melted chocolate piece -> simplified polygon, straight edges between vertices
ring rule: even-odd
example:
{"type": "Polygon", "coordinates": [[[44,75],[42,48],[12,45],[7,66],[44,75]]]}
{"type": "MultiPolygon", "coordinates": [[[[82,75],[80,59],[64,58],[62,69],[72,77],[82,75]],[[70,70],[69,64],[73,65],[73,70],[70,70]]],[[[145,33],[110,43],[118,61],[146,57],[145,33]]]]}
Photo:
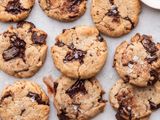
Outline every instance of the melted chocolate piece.
{"type": "Polygon", "coordinates": [[[148,100],[150,105],[150,109],[153,110],[158,110],[156,109],[160,108],[160,104],[158,104],[158,105],[153,102],[150,100],[148,100]]]}
{"type": "Polygon", "coordinates": [[[61,110],[61,114],[59,114],[57,115],[59,119],[60,120],[70,120],[68,116],[66,115],[67,113],[63,110],[61,110]]]}
{"type": "Polygon", "coordinates": [[[124,82],[127,83],[130,81],[130,77],[127,75],[125,75],[125,77],[124,82]]]}
{"type": "Polygon", "coordinates": [[[66,89],[66,94],[67,94],[72,98],[78,93],[80,92],[84,94],[87,94],[87,91],[85,87],[85,80],[77,80],[67,91],[66,89]]]}
{"type": "Polygon", "coordinates": [[[9,13],[16,15],[22,12],[22,11],[26,11],[28,9],[26,9],[21,6],[20,0],[12,0],[14,1],[9,1],[6,7],[5,11],[7,11],[9,13]]]}
{"type": "Polygon", "coordinates": [[[17,27],[18,28],[22,28],[25,24],[30,26],[29,32],[31,32],[32,29],[37,27],[32,23],[27,21],[20,21],[22,22],[18,22],[17,27]]]}
{"type": "Polygon", "coordinates": [[[146,59],[149,64],[150,64],[158,59],[158,57],[155,53],[155,55],[150,56],[152,57],[147,57],[146,59]]]}
{"type": "Polygon", "coordinates": [[[1,98],[0,102],[3,102],[4,99],[10,97],[12,97],[12,93],[9,91],[10,92],[5,92],[7,93],[3,96],[1,98]]]}
{"type": "Polygon", "coordinates": [[[122,102],[120,105],[120,107],[119,107],[116,115],[116,119],[119,120],[132,120],[132,112],[131,108],[126,105],[122,102]]]}
{"type": "Polygon", "coordinates": [[[113,22],[119,22],[120,15],[119,14],[118,7],[116,5],[112,5],[111,7],[112,8],[108,10],[107,15],[113,17],[113,22]]]}
{"type": "Polygon", "coordinates": [[[99,103],[106,103],[107,101],[103,99],[103,95],[106,93],[103,91],[101,91],[100,98],[98,100],[99,103]]]}
{"type": "Polygon", "coordinates": [[[130,22],[131,24],[131,30],[134,29],[135,26],[133,21],[127,16],[128,17],[123,18],[126,20],[130,22]]]}
{"type": "Polygon", "coordinates": [[[85,51],[79,50],[81,49],[76,49],[73,44],[69,45],[68,48],[72,51],[67,52],[67,53],[64,59],[63,60],[65,64],[67,61],[79,60],[80,64],[83,64],[85,62],[83,60],[87,52],[85,51]]]}
{"type": "Polygon", "coordinates": [[[160,81],[159,74],[156,70],[152,69],[150,72],[150,76],[153,77],[153,80],[148,81],[148,85],[154,85],[159,79],[160,81]]]}
{"type": "Polygon", "coordinates": [[[98,38],[98,39],[101,43],[102,42],[105,40],[103,38],[99,33],[98,38]]]}
{"type": "Polygon", "coordinates": [[[24,40],[21,39],[15,35],[13,35],[12,37],[11,35],[11,39],[10,43],[11,43],[10,47],[6,50],[4,51],[2,55],[4,60],[7,61],[12,59],[16,57],[18,57],[23,58],[25,53],[25,48],[26,44],[24,40]]]}
{"type": "Polygon", "coordinates": [[[157,48],[155,43],[151,41],[151,38],[149,36],[145,35],[143,35],[143,39],[144,38],[141,42],[143,46],[146,50],[147,51],[150,53],[151,53],[151,55],[158,51],[158,48],[157,48]]]}
{"type": "Polygon", "coordinates": [[[55,94],[57,91],[58,83],[56,82],[54,82],[54,90],[55,94]]]}
{"type": "Polygon", "coordinates": [[[47,35],[45,34],[41,34],[37,32],[33,32],[32,37],[32,41],[33,39],[34,44],[40,44],[41,45],[46,43],[46,41],[47,35]]]}
{"type": "Polygon", "coordinates": [[[28,97],[36,101],[38,104],[48,105],[50,104],[43,101],[42,100],[41,96],[39,94],[31,92],[30,91],[27,95],[27,97],[28,97]]]}
{"type": "Polygon", "coordinates": [[[56,40],[58,41],[54,44],[59,47],[63,47],[65,45],[62,41],[56,40]]]}

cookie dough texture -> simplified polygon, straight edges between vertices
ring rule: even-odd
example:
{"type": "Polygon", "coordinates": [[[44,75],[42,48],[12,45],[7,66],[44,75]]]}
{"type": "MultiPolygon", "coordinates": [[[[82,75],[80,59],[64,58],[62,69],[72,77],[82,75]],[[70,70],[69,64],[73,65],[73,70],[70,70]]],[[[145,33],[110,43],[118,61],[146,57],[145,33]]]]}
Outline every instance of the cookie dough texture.
{"type": "Polygon", "coordinates": [[[63,76],[61,76],[58,80],[54,82],[54,92],[55,90],[54,97],[54,104],[57,110],[57,113],[60,120],[88,120],[97,115],[104,110],[104,109],[106,105],[106,101],[102,98],[104,93],[102,88],[100,84],[95,78],[88,80],[74,80],[70,78],[63,76]]]}
{"type": "Polygon", "coordinates": [[[50,108],[49,105],[49,100],[47,96],[44,91],[40,88],[40,86],[33,82],[22,80],[20,81],[18,81],[12,85],[7,86],[2,92],[0,99],[0,118],[3,120],[48,120],[50,108]]]}
{"type": "Polygon", "coordinates": [[[50,17],[56,19],[60,21],[67,22],[73,21],[77,19],[84,14],[86,10],[86,6],[87,0],[39,0],[39,3],[44,12],[50,17]]]}
{"type": "Polygon", "coordinates": [[[114,61],[114,65],[118,73],[123,80],[137,86],[143,87],[155,84],[159,79],[160,81],[160,43],[154,43],[154,42],[151,36],[145,35],[136,34],[131,40],[131,42],[123,41],[117,48],[115,54],[114,61]]]}
{"type": "Polygon", "coordinates": [[[15,22],[23,20],[29,16],[29,12],[30,13],[35,2],[35,0],[0,0],[0,21],[7,22],[15,22]]]}
{"type": "Polygon", "coordinates": [[[54,46],[51,49],[52,56],[56,67],[65,75],[72,78],[79,78],[81,79],[90,78],[94,76],[101,70],[105,63],[107,55],[107,46],[106,42],[100,35],[97,29],[93,27],[85,26],[80,26],[70,29],[64,30],[62,34],[61,34],[56,38],[56,42],[54,46]]]}
{"type": "Polygon", "coordinates": [[[105,34],[112,37],[118,37],[128,33],[138,24],[139,15],[141,10],[140,0],[92,0],[91,15],[94,22],[98,30],[104,34],[105,34]]]}
{"type": "Polygon", "coordinates": [[[44,63],[47,52],[47,47],[46,42],[47,34],[44,32],[36,28],[33,23],[27,22],[21,22],[17,24],[17,28],[12,27],[12,26],[8,28],[8,30],[1,34],[0,35],[0,69],[6,73],[13,76],[21,78],[31,77],[32,76],[40,69],[43,64],[44,63]]]}
{"type": "Polygon", "coordinates": [[[117,112],[116,116],[117,120],[141,120],[149,118],[149,116],[152,112],[160,107],[160,93],[159,95],[160,89],[160,83],[159,81],[155,84],[153,86],[149,86],[144,88],[137,87],[132,85],[128,83],[126,83],[122,80],[118,80],[114,86],[112,88],[110,92],[110,102],[113,107],[117,110],[117,112]]]}

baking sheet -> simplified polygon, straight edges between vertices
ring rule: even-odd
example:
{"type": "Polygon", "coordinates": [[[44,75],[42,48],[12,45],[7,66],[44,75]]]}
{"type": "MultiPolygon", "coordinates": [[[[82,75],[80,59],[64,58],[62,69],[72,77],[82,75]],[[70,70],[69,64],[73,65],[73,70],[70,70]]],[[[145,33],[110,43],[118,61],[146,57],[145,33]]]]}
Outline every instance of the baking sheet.
{"type": "MultiPolygon", "coordinates": [[[[154,40],[158,42],[160,42],[160,11],[152,9],[144,5],[142,5],[142,14],[141,12],[139,23],[137,27],[130,33],[129,34],[119,38],[112,38],[104,36],[108,44],[108,49],[109,53],[107,61],[103,69],[97,77],[102,85],[106,93],[105,97],[108,101],[108,97],[109,91],[110,89],[113,85],[119,78],[117,74],[114,69],[115,68],[112,68],[114,52],[117,45],[119,45],[122,41],[127,40],[128,40],[138,32],[144,34],[148,34],[153,35],[154,40]]],[[[43,89],[47,92],[46,86],[44,84],[42,80],[44,76],[51,75],[55,79],[59,77],[61,73],[57,70],[53,64],[51,57],[50,51],[50,47],[54,44],[55,40],[54,40],[57,35],[61,33],[63,29],[67,28],[71,28],[77,25],[94,25],[91,19],[90,12],[90,8],[91,0],[89,0],[88,3],[88,7],[87,11],[83,17],[82,17],[78,20],[74,22],[68,23],[62,23],[47,17],[44,13],[39,6],[38,1],[36,1],[36,3],[27,21],[30,21],[34,23],[37,27],[38,28],[43,30],[48,33],[47,45],[49,46],[47,58],[44,65],[36,75],[31,78],[27,80],[32,80],[38,83],[42,86],[43,89]]],[[[104,112],[92,120],[116,120],[115,117],[115,112],[108,102],[104,112]]],[[[10,76],[0,71],[0,91],[8,84],[10,84],[14,82],[19,79],[10,76]]],[[[48,120],[58,120],[56,113],[56,111],[53,105],[52,97],[50,97],[51,106],[50,119],[48,120]]],[[[158,110],[152,114],[150,120],[160,120],[160,110],[158,110]]],[[[16,25],[12,23],[8,24],[0,22],[0,32],[1,32],[5,31],[10,24],[16,25]]]]}

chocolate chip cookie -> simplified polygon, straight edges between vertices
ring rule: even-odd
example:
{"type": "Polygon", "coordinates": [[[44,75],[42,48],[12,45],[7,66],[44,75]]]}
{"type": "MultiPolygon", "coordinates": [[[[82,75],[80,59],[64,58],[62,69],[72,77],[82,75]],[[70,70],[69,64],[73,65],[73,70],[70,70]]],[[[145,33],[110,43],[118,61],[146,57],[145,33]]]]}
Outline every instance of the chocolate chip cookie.
{"type": "Polygon", "coordinates": [[[35,2],[35,0],[0,0],[0,21],[7,22],[15,22],[23,20],[28,17],[29,13],[30,13],[35,2]]]}
{"type": "Polygon", "coordinates": [[[115,54],[114,61],[114,65],[118,73],[123,80],[137,86],[143,87],[148,86],[155,84],[159,79],[160,81],[160,43],[154,43],[151,36],[137,34],[132,38],[130,43],[126,41],[121,43],[117,48],[115,54]]]}
{"type": "Polygon", "coordinates": [[[117,110],[117,114],[116,115],[117,120],[140,120],[147,117],[155,110],[159,108],[160,108],[160,93],[159,95],[160,89],[160,81],[159,81],[152,86],[148,86],[144,88],[134,86],[128,83],[126,83],[122,80],[118,80],[114,86],[112,88],[110,92],[110,102],[113,107],[117,110]]]}
{"type": "Polygon", "coordinates": [[[68,22],[73,21],[77,19],[84,14],[86,10],[86,6],[87,0],[39,0],[39,3],[44,12],[50,17],[56,19],[60,21],[68,22]]]}
{"type": "Polygon", "coordinates": [[[77,80],[73,79],[63,76],[61,76],[58,80],[54,82],[54,104],[57,110],[57,114],[59,118],[59,120],[88,120],[93,117],[97,115],[104,110],[105,106],[106,106],[106,102],[103,98],[104,91],[103,91],[101,86],[99,82],[94,78],[86,80],[76,79],[77,80]]]}
{"type": "Polygon", "coordinates": [[[92,0],[92,5],[91,12],[92,18],[98,30],[104,34],[105,34],[112,37],[118,37],[128,33],[137,25],[139,17],[139,14],[141,10],[140,0],[92,0]]]}
{"type": "Polygon", "coordinates": [[[43,64],[45,60],[45,57],[47,53],[47,47],[46,42],[47,34],[43,31],[40,30],[36,28],[34,24],[29,22],[21,22],[19,23],[18,23],[16,28],[12,27],[12,26],[8,28],[9,29],[1,34],[0,35],[0,69],[6,73],[13,76],[21,78],[31,77],[32,76],[40,69],[43,64]]]}
{"type": "Polygon", "coordinates": [[[33,82],[21,80],[22,81],[18,81],[12,85],[7,86],[3,91],[0,98],[0,118],[3,120],[48,120],[50,108],[49,105],[49,101],[48,97],[45,93],[40,87],[40,86],[33,82]]]}
{"type": "Polygon", "coordinates": [[[70,28],[72,29],[63,30],[63,33],[59,35],[56,39],[56,43],[55,44],[51,49],[52,56],[56,67],[65,75],[72,78],[78,78],[83,79],[90,78],[94,76],[101,70],[105,63],[107,55],[107,46],[106,42],[100,34],[98,30],[94,27],[84,26],[78,26],[80,27],[70,28]]]}

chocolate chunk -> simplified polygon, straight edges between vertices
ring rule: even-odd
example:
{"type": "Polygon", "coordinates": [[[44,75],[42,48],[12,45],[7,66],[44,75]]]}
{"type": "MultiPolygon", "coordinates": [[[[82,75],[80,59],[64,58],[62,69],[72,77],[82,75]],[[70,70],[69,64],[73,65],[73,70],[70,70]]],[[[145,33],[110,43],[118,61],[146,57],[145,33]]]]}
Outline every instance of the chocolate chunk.
{"type": "Polygon", "coordinates": [[[113,5],[114,5],[114,0],[109,0],[110,4],[113,5]]]}
{"type": "Polygon", "coordinates": [[[153,102],[150,100],[148,100],[150,105],[150,109],[153,110],[158,110],[156,109],[160,108],[160,104],[158,104],[158,105],[153,102]]]}
{"type": "Polygon", "coordinates": [[[54,44],[59,47],[63,47],[65,45],[62,41],[56,40],[58,41],[54,44]]]}
{"type": "Polygon", "coordinates": [[[79,60],[80,64],[83,64],[85,62],[83,60],[85,56],[87,53],[86,51],[83,51],[79,49],[76,49],[73,44],[69,45],[68,48],[72,51],[68,51],[64,59],[63,60],[65,64],[67,61],[79,60]]]}
{"type": "Polygon", "coordinates": [[[151,56],[146,58],[147,62],[150,64],[158,59],[158,56],[156,54],[151,56]]]}
{"type": "Polygon", "coordinates": [[[124,82],[127,83],[130,81],[130,77],[127,75],[125,75],[125,77],[124,82]]]}
{"type": "Polygon", "coordinates": [[[20,116],[24,115],[23,114],[26,110],[27,109],[22,109],[24,110],[21,110],[20,116]]]}
{"type": "Polygon", "coordinates": [[[33,32],[32,37],[32,41],[36,44],[40,44],[41,45],[46,43],[46,41],[47,35],[45,34],[41,34],[37,32],[33,32]]]}
{"type": "Polygon", "coordinates": [[[85,80],[77,80],[67,91],[66,89],[66,94],[68,94],[72,99],[77,93],[82,92],[80,93],[86,94],[87,92],[86,88],[85,87],[85,80]]]}
{"type": "Polygon", "coordinates": [[[42,100],[41,96],[39,94],[31,92],[30,91],[27,95],[27,97],[28,97],[36,101],[38,104],[48,105],[50,104],[43,101],[42,100]]]}
{"type": "Polygon", "coordinates": [[[108,10],[107,15],[113,17],[113,22],[119,22],[120,18],[119,20],[120,16],[119,14],[118,7],[116,5],[112,5],[111,7],[112,8],[108,10]]]}
{"type": "Polygon", "coordinates": [[[32,29],[37,27],[32,23],[27,21],[20,21],[22,22],[18,22],[17,27],[17,28],[21,28],[25,25],[29,25],[30,27],[29,31],[31,32],[32,29]]]}
{"type": "Polygon", "coordinates": [[[63,110],[61,110],[61,113],[57,115],[59,119],[60,120],[70,120],[68,116],[66,115],[67,113],[63,110]]]}
{"type": "Polygon", "coordinates": [[[160,80],[159,74],[156,70],[152,69],[150,72],[150,76],[154,78],[153,79],[149,81],[148,80],[148,85],[153,85],[159,80],[160,80]]]}
{"type": "Polygon", "coordinates": [[[55,94],[57,91],[58,83],[56,82],[54,82],[54,90],[55,94]]]}
{"type": "Polygon", "coordinates": [[[101,91],[100,98],[98,100],[99,103],[106,103],[107,101],[103,99],[103,95],[106,93],[103,91],[101,91]]]}
{"type": "Polygon", "coordinates": [[[24,40],[21,39],[15,35],[14,35],[10,37],[12,38],[11,39],[10,44],[11,44],[9,48],[8,49],[4,51],[2,55],[4,60],[7,61],[12,59],[16,57],[18,57],[23,58],[25,53],[25,48],[26,44],[24,40]]]}
{"type": "Polygon", "coordinates": [[[0,100],[0,102],[3,102],[4,99],[10,97],[12,97],[12,95],[11,91],[9,91],[5,93],[6,94],[2,96],[0,100]]]}
{"type": "Polygon", "coordinates": [[[147,51],[152,54],[153,54],[158,51],[158,48],[157,48],[155,43],[151,41],[151,37],[147,36],[148,35],[143,35],[143,40],[141,41],[143,46],[146,50],[147,51]]]}
{"type": "Polygon", "coordinates": [[[122,102],[119,107],[116,115],[116,119],[119,120],[132,120],[132,112],[131,108],[122,102]]]}
{"type": "Polygon", "coordinates": [[[103,38],[99,33],[98,38],[98,39],[101,43],[102,42],[105,40],[103,38]]]}
{"type": "Polygon", "coordinates": [[[130,22],[131,24],[131,30],[135,27],[134,22],[130,19],[132,18],[129,18],[128,16],[124,18],[126,20],[130,22]]]}
{"type": "Polygon", "coordinates": [[[28,9],[26,9],[21,6],[20,0],[12,0],[14,1],[9,1],[6,7],[5,11],[7,11],[9,13],[16,15],[22,12],[22,11],[26,11],[28,9]]]}

